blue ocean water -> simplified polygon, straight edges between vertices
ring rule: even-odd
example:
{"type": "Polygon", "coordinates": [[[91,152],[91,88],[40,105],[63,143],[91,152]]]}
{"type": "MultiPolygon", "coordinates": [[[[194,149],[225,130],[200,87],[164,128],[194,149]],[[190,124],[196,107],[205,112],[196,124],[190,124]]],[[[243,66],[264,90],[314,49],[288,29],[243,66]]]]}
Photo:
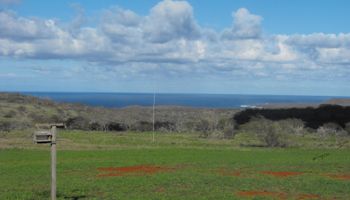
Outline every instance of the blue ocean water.
{"type": "MultiPolygon", "coordinates": [[[[279,103],[321,103],[332,98],[336,98],[338,97],[322,96],[301,96],[279,95],[250,95],[228,94],[156,94],[156,105],[172,105],[196,107],[217,108],[236,108],[248,106],[279,103]]],[[[112,107],[118,108],[137,105],[142,106],[153,106],[153,94],[147,93],[74,93],[40,92],[22,92],[25,94],[48,99],[60,102],[79,103],[93,106],[112,107]]]]}

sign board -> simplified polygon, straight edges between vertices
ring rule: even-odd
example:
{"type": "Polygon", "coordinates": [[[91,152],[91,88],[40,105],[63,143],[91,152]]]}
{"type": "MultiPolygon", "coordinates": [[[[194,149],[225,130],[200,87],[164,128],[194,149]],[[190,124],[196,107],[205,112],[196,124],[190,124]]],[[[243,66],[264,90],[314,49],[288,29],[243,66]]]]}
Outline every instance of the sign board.
{"type": "Polygon", "coordinates": [[[49,131],[36,131],[34,134],[33,139],[34,143],[39,144],[52,143],[52,133],[49,131]]]}

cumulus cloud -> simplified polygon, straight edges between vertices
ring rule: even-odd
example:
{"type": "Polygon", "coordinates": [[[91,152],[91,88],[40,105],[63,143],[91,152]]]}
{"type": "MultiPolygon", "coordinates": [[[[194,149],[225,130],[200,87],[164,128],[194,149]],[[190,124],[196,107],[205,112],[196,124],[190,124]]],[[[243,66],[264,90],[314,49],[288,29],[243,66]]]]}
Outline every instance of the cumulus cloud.
{"type": "Polygon", "coordinates": [[[245,8],[241,8],[231,14],[234,20],[233,23],[233,27],[229,30],[225,30],[223,33],[223,38],[228,39],[236,39],[234,38],[243,39],[250,39],[259,38],[261,35],[262,30],[261,29],[261,25],[262,17],[257,15],[252,14],[245,8]]]}
{"type": "Polygon", "coordinates": [[[56,28],[54,20],[31,19],[17,16],[16,14],[10,11],[0,11],[0,37],[9,39],[14,40],[32,40],[53,37],[56,32],[56,28]]]}
{"type": "Polygon", "coordinates": [[[195,22],[191,5],[185,1],[180,1],[164,0],[151,9],[150,15],[146,17],[146,21],[143,28],[146,38],[153,42],[161,42],[159,43],[167,42],[174,39],[188,39],[190,40],[199,38],[200,34],[199,26],[195,22]]]}
{"type": "Polygon", "coordinates": [[[51,59],[70,59],[89,62],[101,69],[117,69],[125,74],[143,74],[149,69],[156,69],[163,74],[201,74],[212,75],[216,73],[227,76],[254,76],[262,78],[270,76],[279,77],[303,76],[301,72],[308,70],[313,70],[328,75],[331,71],[348,69],[350,64],[350,34],[343,33],[337,34],[330,34],[318,33],[303,35],[265,35],[262,30],[262,17],[252,13],[247,8],[241,8],[233,12],[233,20],[232,27],[219,31],[200,26],[195,19],[191,5],[185,1],[164,0],[155,5],[146,16],[142,16],[132,11],[118,7],[113,7],[103,11],[96,26],[84,26],[83,10],[77,6],[78,15],[68,25],[60,23],[56,20],[31,17],[23,17],[11,11],[0,10],[0,57],[44,60],[51,59]]]}

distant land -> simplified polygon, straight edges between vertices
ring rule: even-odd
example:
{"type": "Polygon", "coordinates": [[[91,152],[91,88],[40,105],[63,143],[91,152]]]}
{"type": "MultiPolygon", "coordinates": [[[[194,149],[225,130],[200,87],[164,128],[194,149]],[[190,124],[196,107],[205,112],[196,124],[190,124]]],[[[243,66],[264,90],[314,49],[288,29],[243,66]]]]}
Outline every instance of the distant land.
{"type": "Polygon", "coordinates": [[[335,99],[331,99],[325,102],[325,104],[332,104],[346,106],[350,106],[350,98],[333,98],[335,99]]]}

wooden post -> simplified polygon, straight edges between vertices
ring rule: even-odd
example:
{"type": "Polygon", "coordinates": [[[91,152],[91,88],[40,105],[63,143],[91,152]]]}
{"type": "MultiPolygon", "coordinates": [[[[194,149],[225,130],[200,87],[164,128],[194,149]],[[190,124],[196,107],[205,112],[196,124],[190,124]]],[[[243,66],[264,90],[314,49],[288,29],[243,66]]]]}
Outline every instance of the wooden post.
{"type": "Polygon", "coordinates": [[[51,198],[52,200],[56,200],[56,126],[52,126],[51,129],[52,138],[51,147],[51,198]]]}
{"type": "Polygon", "coordinates": [[[51,198],[52,200],[56,200],[57,187],[56,182],[56,158],[57,160],[56,151],[56,142],[57,128],[65,128],[65,125],[61,123],[58,123],[54,124],[36,124],[37,129],[41,129],[45,128],[46,129],[50,129],[50,131],[36,131],[33,136],[33,141],[37,144],[45,144],[50,143],[51,145],[51,198]]]}

